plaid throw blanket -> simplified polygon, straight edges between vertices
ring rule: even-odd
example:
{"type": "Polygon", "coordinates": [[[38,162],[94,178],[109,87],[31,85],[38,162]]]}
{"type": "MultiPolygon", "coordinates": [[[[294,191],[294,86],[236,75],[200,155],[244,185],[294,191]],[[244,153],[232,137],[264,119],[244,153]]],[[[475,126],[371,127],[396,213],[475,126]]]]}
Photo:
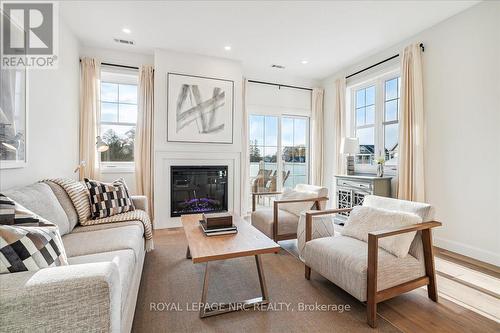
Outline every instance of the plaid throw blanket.
{"type": "Polygon", "coordinates": [[[103,218],[95,219],[90,218],[91,214],[89,194],[84,184],[72,179],[65,178],[44,179],[42,182],[52,182],[57,184],[63,188],[71,199],[76,211],[81,225],[86,226],[99,224],[132,221],[137,220],[142,222],[144,226],[144,233],[146,241],[146,251],[150,251],[154,249],[152,227],[150,219],[147,213],[142,210],[135,210],[103,218]]]}

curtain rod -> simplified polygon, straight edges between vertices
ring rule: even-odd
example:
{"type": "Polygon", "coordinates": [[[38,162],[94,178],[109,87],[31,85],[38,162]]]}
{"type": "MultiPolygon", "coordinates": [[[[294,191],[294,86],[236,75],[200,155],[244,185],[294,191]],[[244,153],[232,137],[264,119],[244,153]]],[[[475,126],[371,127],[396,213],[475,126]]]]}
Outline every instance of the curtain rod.
{"type": "MultiPolygon", "coordinates": [[[[379,65],[389,61],[398,57],[399,57],[399,54],[395,54],[397,55],[392,56],[373,65],[367,67],[361,70],[351,74],[345,77],[347,79],[351,77],[361,73],[379,65]]],[[[423,43],[420,43],[419,45],[423,53],[425,50],[425,48],[423,43]]]]}
{"type": "Polygon", "coordinates": [[[103,63],[100,64],[102,65],[116,67],[130,69],[139,70],[139,68],[134,66],[121,65],[117,64],[107,63],[103,62],[103,63]]]}
{"type": "MultiPolygon", "coordinates": [[[[134,66],[130,66],[117,64],[102,62],[101,65],[116,67],[130,69],[139,70],[139,68],[134,66]]],[[[80,61],[81,63],[81,58],[80,61]]]]}
{"type": "Polygon", "coordinates": [[[281,84],[267,82],[261,81],[252,80],[248,80],[248,82],[260,84],[278,86],[280,89],[281,87],[297,89],[311,91],[314,89],[304,87],[296,86],[281,84]]]}

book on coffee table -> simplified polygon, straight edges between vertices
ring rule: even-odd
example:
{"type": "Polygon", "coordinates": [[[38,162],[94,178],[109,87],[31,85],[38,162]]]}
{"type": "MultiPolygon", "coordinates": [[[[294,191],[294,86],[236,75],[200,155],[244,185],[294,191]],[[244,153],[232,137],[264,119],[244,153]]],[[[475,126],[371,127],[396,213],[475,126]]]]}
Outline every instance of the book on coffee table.
{"type": "Polygon", "coordinates": [[[209,229],[219,227],[228,227],[233,225],[233,217],[231,213],[227,212],[223,212],[219,213],[214,213],[202,214],[202,220],[205,221],[209,229]]]}
{"type": "Polygon", "coordinates": [[[199,222],[205,235],[210,236],[220,235],[231,234],[237,233],[237,227],[231,223],[230,225],[226,224],[215,224],[211,221],[206,219],[203,219],[199,221],[199,222]]]}

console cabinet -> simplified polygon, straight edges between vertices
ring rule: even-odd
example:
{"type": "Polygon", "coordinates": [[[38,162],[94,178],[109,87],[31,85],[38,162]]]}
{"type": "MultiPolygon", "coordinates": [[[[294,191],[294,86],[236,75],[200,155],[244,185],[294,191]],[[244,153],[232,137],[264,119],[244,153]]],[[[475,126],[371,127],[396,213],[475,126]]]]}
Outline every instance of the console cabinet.
{"type": "MultiPolygon", "coordinates": [[[[391,195],[391,176],[378,177],[374,175],[367,175],[360,174],[356,175],[336,175],[336,202],[337,208],[350,208],[358,205],[362,205],[365,196],[370,194],[374,195],[390,197],[391,195]]],[[[334,220],[336,224],[343,225],[350,213],[337,213],[334,220]]]]}

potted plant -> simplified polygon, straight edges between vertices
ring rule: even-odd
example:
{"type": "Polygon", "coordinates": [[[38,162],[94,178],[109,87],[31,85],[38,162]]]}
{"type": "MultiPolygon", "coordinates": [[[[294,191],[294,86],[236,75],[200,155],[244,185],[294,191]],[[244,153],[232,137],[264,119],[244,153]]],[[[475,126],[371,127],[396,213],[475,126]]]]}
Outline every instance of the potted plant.
{"type": "Polygon", "coordinates": [[[377,177],[383,177],[384,171],[385,158],[382,156],[378,157],[373,160],[376,162],[377,166],[377,177]]]}

